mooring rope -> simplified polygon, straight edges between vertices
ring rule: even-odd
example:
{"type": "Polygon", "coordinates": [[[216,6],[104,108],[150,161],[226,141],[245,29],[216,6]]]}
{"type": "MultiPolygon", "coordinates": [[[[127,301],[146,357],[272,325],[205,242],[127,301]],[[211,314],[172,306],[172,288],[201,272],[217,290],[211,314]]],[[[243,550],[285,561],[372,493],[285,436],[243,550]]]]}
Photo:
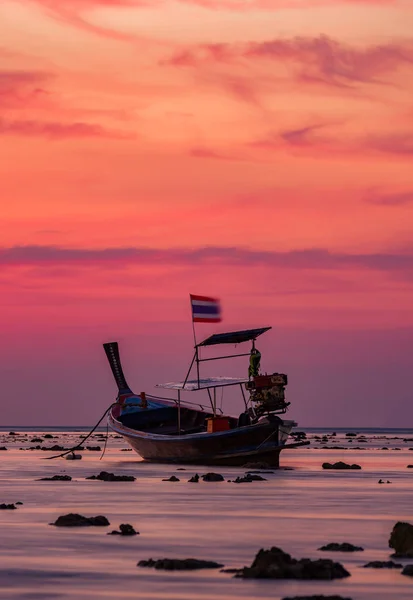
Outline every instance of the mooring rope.
{"type": "MultiPolygon", "coordinates": [[[[92,435],[97,428],[108,413],[118,402],[113,402],[105,411],[102,416],[86,437],[81,440],[77,445],[65,451],[60,454],[49,457],[44,458],[48,460],[66,456],[68,454],[73,453],[77,449],[82,446],[87,439],[92,435]]],[[[105,445],[106,447],[106,442],[105,445]]]]}

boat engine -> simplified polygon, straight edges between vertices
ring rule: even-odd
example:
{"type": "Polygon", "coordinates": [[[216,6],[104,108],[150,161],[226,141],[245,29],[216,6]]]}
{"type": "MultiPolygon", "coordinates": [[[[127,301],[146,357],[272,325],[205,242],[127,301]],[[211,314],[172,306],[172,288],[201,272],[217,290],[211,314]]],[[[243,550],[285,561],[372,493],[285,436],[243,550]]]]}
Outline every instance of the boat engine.
{"type": "Polygon", "coordinates": [[[285,401],[285,387],[288,383],[287,374],[277,373],[266,375],[258,375],[253,377],[250,381],[246,383],[246,388],[250,393],[250,399],[254,406],[255,414],[259,417],[266,413],[275,412],[280,412],[285,413],[290,403],[285,401]]]}

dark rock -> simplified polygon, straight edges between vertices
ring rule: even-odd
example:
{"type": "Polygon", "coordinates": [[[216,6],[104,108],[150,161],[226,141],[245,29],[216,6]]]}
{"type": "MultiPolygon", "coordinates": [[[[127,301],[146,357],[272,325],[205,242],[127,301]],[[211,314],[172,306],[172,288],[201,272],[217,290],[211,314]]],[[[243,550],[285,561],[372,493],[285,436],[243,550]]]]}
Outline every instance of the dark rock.
{"type": "Polygon", "coordinates": [[[139,532],[138,532],[134,529],[132,525],[128,524],[121,524],[119,527],[119,531],[114,530],[110,533],[107,534],[110,535],[115,535],[130,536],[139,535],[139,532]]]}
{"type": "Polygon", "coordinates": [[[108,472],[102,471],[97,476],[93,475],[85,478],[91,480],[98,480],[102,481],[117,482],[134,481],[137,479],[133,476],[123,475],[117,475],[108,472]]]}
{"type": "Polygon", "coordinates": [[[202,476],[203,481],[211,482],[215,482],[224,481],[224,477],[220,474],[210,472],[203,475],[202,476]]]}
{"type": "Polygon", "coordinates": [[[72,479],[72,477],[68,475],[55,475],[51,477],[42,478],[36,481],[71,481],[72,479]]]}
{"type": "Polygon", "coordinates": [[[382,447],[381,450],[389,450],[389,448],[387,447],[382,447]]]}
{"type": "Polygon", "coordinates": [[[350,465],[345,463],[341,461],[332,464],[327,462],[322,464],[322,468],[325,469],[350,470],[349,469],[353,470],[357,469],[357,470],[361,469],[361,466],[354,464],[350,465]]]}
{"type": "Polygon", "coordinates": [[[124,452],[127,451],[132,451],[132,449],[130,448],[124,448],[126,449],[122,449],[120,450],[124,452]]]}
{"type": "Polygon", "coordinates": [[[16,507],[14,503],[8,504],[3,503],[1,504],[0,505],[0,509],[3,510],[12,510],[16,509],[16,507]]]}
{"type": "Polygon", "coordinates": [[[330,543],[326,545],[319,548],[318,550],[325,551],[351,552],[360,551],[364,551],[364,548],[356,546],[355,546],[350,543],[344,542],[346,543],[330,543]]]}
{"type": "Polygon", "coordinates": [[[62,446],[56,444],[50,447],[41,447],[40,449],[44,451],[64,451],[69,449],[62,446]]]}
{"type": "Polygon", "coordinates": [[[6,451],[7,449],[7,447],[3,446],[1,448],[0,446],[0,451],[6,451]]]}
{"type": "Polygon", "coordinates": [[[401,555],[413,554],[413,527],[411,524],[404,522],[397,522],[393,528],[388,543],[390,548],[394,548],[396,556],[401,555]]]}
{"type": "Polygon", "coordinates": [[[331,596],[317,595],[314,595],[310,596],[300,596],[288,597],[281,599],[284,600],[351,600],[351,598],[346,597],[346,598],[337,595],[331,596]]]}
{"type": "Polygon", "coordinates": [[[43,441],[43,439],[41,438],[36,438],[36,437],[30,440],[31,443],[42,443],[43,441]]]}
{"type": "Polygon", "coordinates": [[[101,446],[87,446],[86,449],[90,451],[101,451],[101,446]]]}
{"type": "Polygon", "coordinates": [[[59,516],[57,520],[50,524],[60,527],[67,527],[90,526],[107,526],[111,524],[106,517],[101,515],[94,517],[86,517],[79,514],[70,513],[65,515],[59,516]]]}
{"type": "Polygon", "coordinates": [[[67,461],[68,460],[80,460],[82,459],[82,455],[78,454],[76,454],[73,452],[69,454],[65,457],[67,461]]]}
{"type": "Polygon", "coordinates": [[[394,561],[373,561],[364,565],[364,568],[373,568],[377,569],[390,568],[390,569],[395,568],[402,568],[403,566],[402,564],[393,562],[394,561]]]}
{"type": "Polygon", "coordinates": [[[151,559],[147,560],[142,560],[136,565],[142,567],[152,567],[156,569],[173,570],[194,570],[201,569],[220,568],[225,565],[211,561],[192,559],[171,559],[165,558],[163,559],[155,560],[151,559]]]}
{"type": "Polygon", "coordinates": [[[182,471],[187,470],[184,468],[177,468],[177,470],[182,471]]]}
{"type": "Polygon", "coordinates": [[[179,482],[180,480],[180,479],[173,475],[169,478],[162,479],[162,481],[179,482]]]}
{"type": "Polygon", "coordinates": [[[199,476],[197,473],[189,479],[188,482],[193,482],[198,483],[199,481],[199,476]]]}
{"type": "Polygon", "coordinates": [[[235,577],[248,578],[283,579],[320,580],[331,580],[337,578],[343,578],[351,575],[341,564],[328,559],[320,559],[316,560],[306,559],[297,560],[277,547],[273,547],[269,550],[261,549],[257,554],[251,566],[243,568],[241,572],[235,575],[235,577]]]}
{"type": "Polygon", "coordinates": [[[23,505],[23,502],[19,501],[15,502],[16,507],[18,505],[23,505]]]}
{"type": "Polygon", "coordinates": [[[386,484],[392,483],[392,482],[388,480],[386,481],[385,481],[381,479],[378,481],[379,484],[383,484],[388,483],[386,484]]]}
{"type": "Polygon", "coordinates": [[[54,436],[51,434],[45,434],[42,436],[46,439],[54,439],[54,436]]]}
{"type": "Polygon", "coordinates": [[[255,475],[248,473],[243,477],[237,477],[234,481],[234,483],[240,483],[258,481],[265,481],[267,480],[259,475],[255,475]]]}
{"type": "Polygon", "coordinates": [[[408,466],[407,464],[407,468],[413,468],[413,465],[409,464],[408,466]]]}
{"type": "Polygon", "coordinates": [[[18,434],[16,432],[12,431],[10,431],[8,435],[11,436],[17,436],[18,434]]]}
{"type": "Polygon", "coordinates": [[[358,434],[354,433],[346,433],[346,437],[357,437],[358,434]]]}
{"type": "Polygon", "coordinates": [[[242,569],[236,568],[228,568],[226,569],[221,569],[220,572],[225,573],[231,573],[233,574],[242,572],[242,569]]]}
{"type": "Polygon", "coordinates": [[[403,575],[409,576],[413,576],[413,565],[409,564],[411,565],[406,565],[403,569],[401,573],[403,575]]]}

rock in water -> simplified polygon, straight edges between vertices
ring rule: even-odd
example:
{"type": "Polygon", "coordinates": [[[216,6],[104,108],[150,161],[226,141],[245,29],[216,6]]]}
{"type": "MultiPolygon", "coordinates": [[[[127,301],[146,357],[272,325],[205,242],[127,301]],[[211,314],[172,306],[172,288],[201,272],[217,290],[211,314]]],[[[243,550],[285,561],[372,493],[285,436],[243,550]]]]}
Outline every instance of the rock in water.
{"type": "Polygon", "coordinates": [[[302,559],[298,560],[293,558],[278,547],[273,547],[268,550],[261,549],[257,554],[251,566],[243,568],[241,572],[235,575],[235,577],[248,578],[283,579],[320,580],[330,580],[338,578],[343,578],[351,575],[341,564],[328,559],[320,559],[316,560],[306,559],[302,559]]]}
{"type": "Polygon", "coordinates": [[[331,551],[348,552],[363,551],[365,550],[361,547],[355,546],[350,543],[344,542],[346,543],[330,543],[326,545],[319,548],[318,550],[325,551],[331,551]]]}
{"type": "Polygon", "coordinates": [[[365,568],[374,568],[379,569],[388,568],[392,569],[393,568],[402,568],[403,566],[402,564],[396,563],[392,561],[373,561],[368,563],[363,566],[365,568]]]}
{"type": "Polygon", "coordinates": [[[55,476],[42,478],[36,481],[71,481],[72,479],[72,477],[68,475],[53,475],[55,476]]]}
{"type": "Polygon", "coordinates": [[[134,476],[122,475],[116,475],[113,473],[102,471],[97,476],[93,475],[85,478],[91,480],[98,480],[103,481],[116,482],[135,481],[136,478],[134,476]]]}
{"type": "Polygon", "coordinates": [[[119,531],[114,530],[110,533],[107,534],[110,535],[115,535],[130,536],[139,535],[139,532],[138,532],[134,529],[132,525],[128,524],[121,524],[119,527],[119,531]]]}
{"type": "Polygon", "coordinates": [[[193,482],[198,483],[199,481],[199,476],[196,472],[196,474],[187,481],[189,482],[193,482]]]}
{"type": "Polygon", "coordinates": [[[211,482],[215,482],[224,481],[224,477],[220,474],[211,472],[203,475],[202,476],[203,481],[211,482]]]}
{"type": "Polygon", "coordinates": [[[156,569],[173,570],[191,570],[219,568],[223,567],[225,565],[211,561],[192,559],[171,559],[165,558],[163,559],[155,560],[151,559],[147,560],[142,560],[136,565],[142,567],[152,567],[156,569]]]}
{"type": "Polygon", "coordinates": [[[332,464],[327,462],[326,462],[322,464],[322,468],[325,469],[349,470],[360,470],[361,466],[357,464],[347,464],[341,461],[332,464]]]}
{"type": "Polygon", "coordinates": [[[172,475],[170,478],[166,478],[161,481],[179,482],[180,480],[176,476],[172,475]]]}
{"type": "Polygon", "coordinates": [[[243,477],[237,477],[234,481],[234,483],[241,483],[257,481],[265,481],[267,480],[259,475],[255,475],[248,473],[243,477]]]}
{"type": "Polygon", "coordinates": [[[349,598],[345,598],[341,596],[333,595],[335,596],[314,595],[312,596],[297,596],[285,598],[281,599],[284,600],[352,600],[349,598]]]}
{"type": "Polygon", "coordinates": [[[79,514],[70,513],[65,515],[59,516],[55,522],[50,524],[60,527],[68,527],[91,526],[107,526],[111,524],[106,517],[101,515],[94,517],[86,517],[79,514]]]}
{"type": "Polygon", "coordinates": [[[16,508],[15,504],[11,503],[11,504],[2,503],[1,505],[0,503],[0,510],[15,510],[16,508]]]}
{"type": "Polygon", "coordinates": [[[402,571],[401,573],[404,575],[409,576],[413,576],[413,565],[406,565],[402,571]]]}
{"type": "Polygon", "coordinates": [[[388,543],[390,548],[393,548],[395,551],[395,556],[413,556],[413,527],[411,524],[404,522],[397,522],[393,528],[388,543]]]}
{"type": "Polygon", "coordinates": [[[82,459],[82,455],[78,454],[76,454],[72,452],[72,453],[67,455],[66,458],[66,460],[80,460],[82,459]]]}

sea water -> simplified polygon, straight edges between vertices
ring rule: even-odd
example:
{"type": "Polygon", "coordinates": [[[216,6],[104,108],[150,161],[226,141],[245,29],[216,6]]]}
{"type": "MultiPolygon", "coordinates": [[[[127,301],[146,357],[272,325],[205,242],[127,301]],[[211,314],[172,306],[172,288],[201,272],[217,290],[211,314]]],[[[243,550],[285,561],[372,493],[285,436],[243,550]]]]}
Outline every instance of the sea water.
{"type": "MultiPolygon", "coordinates": [[[[280,469],[263,475],[267,481],[238,484],[227,482],[246,472],[241,468],[175,466],[145,463],[119,438],[110,433],[104,458],[100,452],[84,450],[82,460],[48,459],[54,452],[25,449],[31,446],[74,445],[80,441],[80,431],[16,428],[17,437],[3,429],[0,433],[0,446],[7,446],[7,451],[0,451],[0,503],[24,502],[15,510],[1,510],[0,565],[0,597],[7,599],[65,599],[82,600],[99,598],[122,599],[208,600],[265,599],[279,600],[285,597],[315,594],[338,595],[355,600],[411,600],[413,596],[413,579],[402,575],[399,569],[366,569],[362,565],[374,560],[389,560],[388,540],[394,524],[399,520],[413,523],[413,469],[406,468],[413,460],[413,430],[358,430],[357,439],[345,435],[353,430],[335,430],[337,435],[324,442],[321,437],[333,429],[306,432],[311,446],[282,451],[280,469]],[[218,569],[187,572],[170,572],[138,567],[138,561],[150,558],[193,558],[213,560],[232,568],[250,565],[257,550],[277,546],[297,558],[331,558],[342,563],[352,575],[346,579],[330,581],[242,580],[218,569]],[[89,516],[104,515],[110,520],[110,527],[60,528],[49,525],[59,516],[70,512],[89,516]],[[86,480],[86,476],[97,475],[101,470],[136,476],[135,482],[110,482],[86,480]],[[364,548],[364,552],[344,553],[321,552],[317,548],[330,542],[348,542],[364,548]],[[340,461],[361,464],[362,470],[340,471],[322,470],[322,463],[340,461]],[[225,482],[188,483],[189,477],[209,471],[220,472],[225,482]],[[108,532],[118,528],[121,523],[131,523],[140,534],[134,537],[108,536],[108,532]],[[72,475],[72,481],[46,482],[37,479],[58,474],[72,475]],[[38,443],[29,440],[50,432],[55,437],[38,443]],[[179,482],[161,481],[172,475],[178,476],[179,482]],[[379,479],[392,483],[379,484],[379,479]]],[[[98,432],[84,444],[103,447],[102,432],[98,432]]]]}

